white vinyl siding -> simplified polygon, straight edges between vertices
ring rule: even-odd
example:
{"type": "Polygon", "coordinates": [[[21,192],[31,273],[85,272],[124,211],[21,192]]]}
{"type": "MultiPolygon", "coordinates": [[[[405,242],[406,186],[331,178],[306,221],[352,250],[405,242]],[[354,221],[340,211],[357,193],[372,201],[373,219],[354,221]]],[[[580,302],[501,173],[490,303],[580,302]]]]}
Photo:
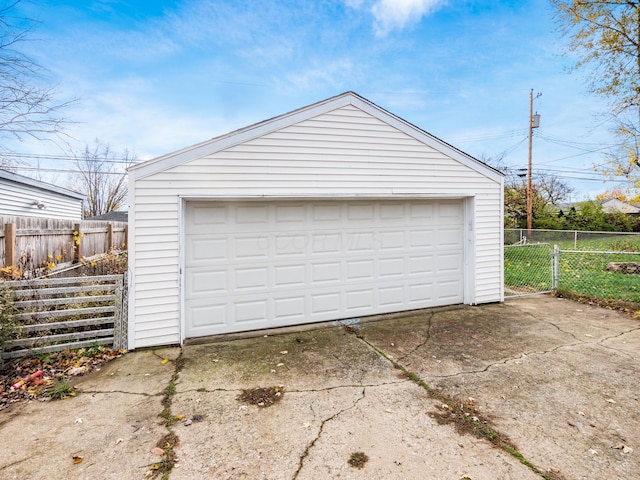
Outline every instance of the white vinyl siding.
{"type": "Polygon", "coordinates": [[[0,178],[0,215],[34,217],[45,217],[82,220],[83,216],[83,200],[26,184],[13,181],[8,179],[0,178]],[[41,202],[46,208],[40,209],[35,205],[36,201],[41,202]]]}
{"type": "MultiPolygon", "coordinates": [[[[172,167],[143,175],[130,175],[132,233],[130,243],[133,276],[130,330],[132,348],[158,344],[161,339],[173,344],[181,341],[180,324],[180,255],[182,202],[186,199],[245,199],[261,197],[303,199],[339,198],[352,199],[360,197],[375,199],[413,198],[456,199],[473,198],[472,258],[475,275],[471,303],[502,301],[501,204],[501,180],[499,175],[479,163],[470,167],[368,112],[350,104],[317,116],[172,167]],[[175,322],[157,323],[160,311],[164,320],[173,318],[175,322]]],[[[195,147],[185,152],[193,155],[195,147]]]]}

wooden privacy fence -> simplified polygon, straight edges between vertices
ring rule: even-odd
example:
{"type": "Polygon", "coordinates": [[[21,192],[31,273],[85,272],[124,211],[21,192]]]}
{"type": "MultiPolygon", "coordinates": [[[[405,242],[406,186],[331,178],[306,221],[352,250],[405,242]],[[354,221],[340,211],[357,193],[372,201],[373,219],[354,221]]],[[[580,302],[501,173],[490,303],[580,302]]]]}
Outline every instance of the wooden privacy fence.
{"type": "Polygon", "coordinates": [[[30,217],[0,216],[0,258],[3,266],[12,266],[21,271],[33,270],[47,265],[69,263],[78,263],[82,257],[90,257],[116,250],[126,250],[128,231],[127,222],[86,221],[30,217]]]}
{"type": "Polygon", "coordinates": [[[4,282],[4,285],[12,290],[14,297],[13,306],[16,311],[14,318],[19,324],[19,338],[5,342],[4,351],[0,351],[0,360],[96,345],[113,345],[114,349],[127,349],[127,281],[126,274],[87,277],[59,278],[4,282]]]}

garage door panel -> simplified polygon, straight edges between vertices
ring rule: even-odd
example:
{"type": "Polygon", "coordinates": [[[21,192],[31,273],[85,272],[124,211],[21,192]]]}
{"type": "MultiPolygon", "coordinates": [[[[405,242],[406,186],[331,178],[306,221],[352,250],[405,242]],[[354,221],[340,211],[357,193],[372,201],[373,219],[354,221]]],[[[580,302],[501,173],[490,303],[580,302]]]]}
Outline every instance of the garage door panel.
{"type": "Polygon", "coordinates": [[[275,202],[195,202],[187,204],[185,239],[185,289],[186,337],[208,335],[337,319],[462,302],[463,230],[462,201],[372,201],[344,202],[322,201],[279,201],[275,202]]]}
{"type": "Polygon", "coordinates": [[[306,273],[307,269],[304,264],[294,264],[290,265],[284,265],[274,266],[274,288],[285,287],[285,288],[296,287],[303,287],[307,284],[306,273]]]}
{"type": "Polygon", "coordinates": [[[239,259],[269,259],[269,238],[262,234],[248,236],[244,235],[235,239],[233,246],[233,254],[230,259],[236,258],[239,259]]]}
{"type": "Polygon", "coordinates": [[[374,259],[365,259],[363,260],[358,260],[346,261],[346,280],[357,280],[370,281],[374,279],[374,259]]]}
{"type": "Polygon", "coordinates": [[[459,275],[459,271],[462,269],[463,263],[463,257],[462,253],[458,252],[451,253],[445,253],[437,255],[437,271],[439,275],[441,275],[449,273],[453,274],[457,279],[459,275]]]}
{"type": "Polygon", "coordinates": [[[253,267],[239,268],[235,270],[235,289],[239,292],[258,289],[263,289],[269,286],[268,277],[269,279],[269,268],[265,266],[266,267],[253,267]]]}
{"type": "Polygon", "coordinates": [[[409,205],[410,213],[410,219],[431,219],[433,216],[433,204],[429,203],[413,203],[409,205]]]}
{"type": "Polygon", "coordinates": [[[191,292],[192,297],[204,296],[218,293],[223,294],[228,291],[229,285],[227,279],[228,273],[226,269],[218,270],[212,270],[200,267],[202,268],[188,270],[185,277],[186,289],[191,292]]]}
{"type": "Polygon", "coordinates": [[[233,319],[233,323],[264,322],[265,319],[269,317],[268,312],[268,299],[262,299],[256,300],[252,299],[250,300],[238,300],[231,305],[234,313],[233,319]]]}
{"type": "Polygon", "coordinates": [[[342,233],[326,233],[322,232],[318,233],[312,234],[311,243],[311,254],[337,254],[341,252],[342,248],[342,233]]]}
{"type": "Polygon", "coordinates": [[[203,236],[188,239],[186,265],[189,266],[195,266],[199,265],[203,262],[211,263],[222,260],[226,261],[229,257],[228,242],[227,238],[209,238],[203,236]]]}
{"type": "Polygon", "coordinates": [[[459,249],[462,245],[462,229],[458,227],[452,228],[451,227],[447,228],[443,227],[438,231],[437,240],[437,246],[442,248],[446,248],[446,247],[459,249]]]}
{"type": "Polygon", "coordinates": [[[342,205],[338,203],[326,203],[324,204],[313,204],[311,207],[311,218],[313,223],[320,226],[328,224],[331,225],[335,222],[340,221],[341,217],[342,205]]]}
{"type": "Polygon", "coordinates": [[[457,279],[453,279],[449,280],[444,279],[439,281],[436,287],[438,299],[451,300],[457,300],[461,286],[461,281],[457,279]]]}
{"type": "Polygon", "coordinates": [[[277,257],[302,257],[306,256],[309,241],[307,235],[297,234],[276,234],[274,238],[274,255],[277,257]]]}
{"type": "Polygon", "coordinates": [[[276,318],[282,319],[288,321],[292,319],[296,319],[304,322],[306,311],[305,307],[307,302],[306,295],[294,295],[280,298],[274,298],[273,302],[274,304],[274,313],[276,318]]]}
{"type": "Polygon", "coordinates": [[[377,236],[377,240],[378,248],[383,251],[403,249],[407,243],[407,235],[406,231],[402,230],[395,230],[393,231],[381,231],[377,236]]]}
{"type": "Polygon", "coordinates": [[[399,307],[403,305],[406,301],[405,288],[404,286],[393,286],[391,287],[385,287],[379,288],[378,293],[378,306],[388,308],[391,307],[399,307]]]}
{"type": "Polygon", "coordinates": [[[204,299],[199,301],[193,301],[190,307],[190,313],[192,325],[190,326],[194,329],[207,329],[224,327],[227,316],[227,306],[226,302],[217,303],[213,302],[209,299],[204,299]]]}
{"type": "MultiPolygon", "coordinates": [[[[342,310],[341,305],[340,292],[334,291],[329,292],[311,293],[310,295],[310,306],[311,308],[309,313],[311,317],[318,316],[318,314],[327,314],[327,313],[339,315],[342,310]]],[[[322,318],[326,318],[323,315],[322,318]]]]}

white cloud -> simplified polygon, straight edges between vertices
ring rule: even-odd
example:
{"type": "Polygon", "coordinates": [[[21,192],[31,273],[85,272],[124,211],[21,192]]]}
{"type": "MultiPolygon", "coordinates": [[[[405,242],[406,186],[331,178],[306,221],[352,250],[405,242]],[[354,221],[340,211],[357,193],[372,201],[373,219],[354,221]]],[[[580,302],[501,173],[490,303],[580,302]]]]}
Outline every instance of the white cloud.
{"type": "MultiPolygon", "coordinates": [[[[446,3],[446,0],[375,0],[371,6],[370,10],[374,17],[374,29],[377,36],[384,36],[394,29],[401,29],[408,25],[417,23],[424,17],[446,3]]],[[[346,4],[353,8],[360,8],[365,4],[364,0],[345,0],[346,4]]]]}

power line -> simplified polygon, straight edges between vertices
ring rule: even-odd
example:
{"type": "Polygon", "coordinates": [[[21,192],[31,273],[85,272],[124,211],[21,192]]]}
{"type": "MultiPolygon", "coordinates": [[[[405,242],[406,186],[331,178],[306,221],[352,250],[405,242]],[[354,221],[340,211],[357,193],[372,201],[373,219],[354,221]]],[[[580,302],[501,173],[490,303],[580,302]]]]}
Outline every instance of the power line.
{"type": "MultiPolygon", "coordinates": [[[[0,155],[5,157],[22,159],[43,160],[80,161],[86,160],[86,158],[80,156],[64,155],[47,155],[20,153],[5,153],[0,155]]],[[[135,160],[122,157],[90,157],[89,160],[108,163],[125,164],[133,164],[141,162],[143,160],[135,160]]]]}

